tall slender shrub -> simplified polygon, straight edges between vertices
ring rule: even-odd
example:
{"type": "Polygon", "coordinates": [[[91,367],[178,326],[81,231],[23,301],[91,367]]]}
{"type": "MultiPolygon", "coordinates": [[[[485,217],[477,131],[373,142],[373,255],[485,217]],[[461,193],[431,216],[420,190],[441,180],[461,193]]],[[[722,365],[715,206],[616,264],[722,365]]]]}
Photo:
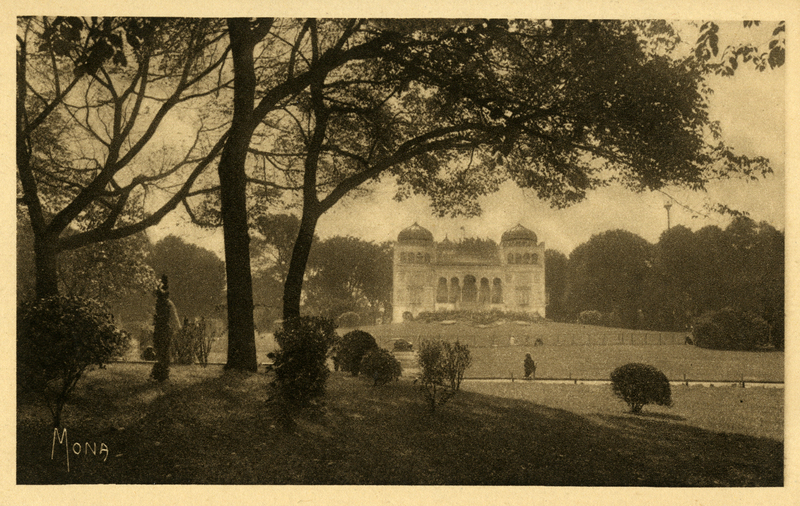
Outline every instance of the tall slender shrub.
{"type": "Polygon", "coordinates": [[[156,361],[151,372],[151,377],[160,383],[169,379],[171,341],[172,331],[170,327],[171,307],[169,297],[168,277],[164,274],[161,279],[161,283],[156,292],[156,302],[154,320],[154,329],[153,340],[156,357],[156,361]]]}

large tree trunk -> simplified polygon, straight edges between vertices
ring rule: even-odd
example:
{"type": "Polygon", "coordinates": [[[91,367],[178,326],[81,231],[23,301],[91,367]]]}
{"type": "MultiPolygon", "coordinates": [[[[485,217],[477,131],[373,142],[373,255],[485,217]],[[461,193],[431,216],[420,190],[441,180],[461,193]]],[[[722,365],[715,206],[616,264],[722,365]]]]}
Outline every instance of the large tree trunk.
{"type": "Polygon", "coordinates": [[[319,216],[315,213],[305,209],[301,221],[299,234],[294,246],[284,289],[284,299],[283,316],[285,320],[289,318],[299,316],[300,312],[301,295],[304,276],[313,241],[316,226],[319,216]]]}
{"type": "Polygon", "coordinates": [[[228,22],[234,66],[234,109],[230,133],[222,153],[218,170],[221,190],[221,214],[223,225],[227,280],[228,339],[228,357],[226,369],[257,371],[253,310],[252,279],[249,252],[249,241],[246,200],[246,181],[245,162],[253,130],[252,117],[256,81],[253,63],[253,43],[248,20],[234,19],[228,22]]]}
{"type": "Polygon", "coordinates": [[[57,239],[35,235],[34,240],[35,265],[36,297],[39,299],[52,296],[56,296],[59,294],[58,283],[58,252],[57,239]]]}

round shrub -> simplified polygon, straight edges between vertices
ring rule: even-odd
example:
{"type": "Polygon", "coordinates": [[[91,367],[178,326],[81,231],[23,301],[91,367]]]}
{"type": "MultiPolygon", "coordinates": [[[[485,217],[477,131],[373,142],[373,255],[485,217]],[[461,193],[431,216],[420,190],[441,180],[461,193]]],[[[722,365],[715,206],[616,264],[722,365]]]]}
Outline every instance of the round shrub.
{"type": "Polygon", "coordinates": [[[18,386],[23,391],[35,392],[43,396],[53,416],[54,427],[60,426],[60,418],[63,407],[85,371],[94,366],[102,366],[114,358],[122,356],[128,347],[129,337],[125,332],[117,328],[109,311],[100,303],[94,300],[77,297],[54,296],[25,303],[18,307],[17,343],[18,363],[18,386]]]}
{"type": "Polygon", "coordinates": [[[668,406],[672,405],[670,384],[663,372],[650,365],[638,363],[630,363],[619,367],[611,373],[612,391],[630,406],[632,413],[639,413],[644,405],[653,404],[668,406]]]}
{"type": "Polygon", "coordinates": [[[285,320],[282,329],[273,334],[281,349],[274,353],[273,369],[275,373],[275,377],[271,384],[277,393],[277,398],[288,408],[300,408],[309,404],[311,400],[324,394],[326,381],[329,373],[326,363],[328,350],[334,341],[335,331],[335,324],[331,319],[304,316],[285,320]]]}
{"type": "Polygon", "coordinates": [[[352,312],[346,312],[339,316],[338,320],[338,324],[340,328],[353,328],[358,326],[360,322],[360,318],[358,313],[352,312]]]}
{"type": "Polygon", "coordinates": [[[338,363],[343,371],[349,372],[354,376],[359,375],[361,361],[367,352],[378,347],[374,337],[370,334],[361,330],[354,330],[344,335],[339,346],[338,359],[338,363]]]}
{"type": "Polygon", "coordinates": [[[723,350],[736,350],[743,351],[752,350],[769,342],[769,325],[764,319],[752,313],[733,310],[729,307],[719,311],[707,314],[695,320],[693,327],[693,340],[695,345],[704,348],[723,350]]]}
{"type": "Polygon", "coordinates": [[[578,323],[586,325],[602,325],[603,321],[603,317],[602,313],[596,310],[587,310],[580,313],[578,317],[578,323]]]}
{"type": "Polygon", "coordinates": [[[382,385],[398,379],[402,373],[402,367],[398,360],[387,350],[380,348],[373,348],[366,353],[362,359],[359,370],[361,374],[374,380],[374,386],[382,385]]]}

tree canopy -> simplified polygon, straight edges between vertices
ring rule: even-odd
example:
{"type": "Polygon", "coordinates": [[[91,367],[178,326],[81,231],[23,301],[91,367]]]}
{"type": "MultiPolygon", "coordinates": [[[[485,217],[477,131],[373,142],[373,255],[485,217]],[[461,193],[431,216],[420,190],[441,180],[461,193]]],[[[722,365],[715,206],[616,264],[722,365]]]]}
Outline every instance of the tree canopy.
{"type": "Polygon", "coordinates": [[[497,190],[508,179],[558,207],[583,199],[590,189],[617,183],[637,191],[675,185],[699,190],[714,179],[736,175],[755,177],[770,172],[767,160],[736,155],[723,141],[718,126],[708,114],[708,88],[703,80],[713,69],[701,58],[674,54],[678,36],[664,21],[564,20],[467,20],[261,19],[19,18],[17,42],[17,169],[20,200],[29,212],[35,239],[38,293],[56,291],[55,257],[61,251],[128,235],[152,225],[181,203],[195,220],[214,215],[224,228],[229,317],[229,367],[255,369],[250,233],[252,215],[289,202],[303,211],[284,286],[284,317],[299,315],[303,281],[318,219],[346,196],[359,194],[368,182],[391,176],[399,185],[398,200],[417,193],[429,196],[436,214],[469,215],[480,213],[477,197],[497,190]],[[139,164],[168,115],[188,103],[205,105],[183,154],[158,164],[139,164]],[[146,187],[167,189],[167,201],[153,212],[141,205],[146,187]],[[195,188],[209,164],[216,161],[218,182],[209,176],[195,188]],[[73,222],[80,233],[65,238],[61,233],[73,222]],[[58,191],[45,195],[46,180],[58,191]]]}

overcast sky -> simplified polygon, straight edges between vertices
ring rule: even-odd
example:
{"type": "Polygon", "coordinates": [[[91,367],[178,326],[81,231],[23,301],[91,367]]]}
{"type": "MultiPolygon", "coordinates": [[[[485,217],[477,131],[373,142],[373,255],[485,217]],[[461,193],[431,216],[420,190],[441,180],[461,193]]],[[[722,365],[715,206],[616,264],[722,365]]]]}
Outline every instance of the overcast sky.
{"type": "MultiPolygon", "coordinates": [[[[625,229],[655,243],[667,226],[667,212],[663,205],[671,200],[670,220],[672,225],[681,224],[695,230],[707,225],[726,226],[730,219],[715,213],[706,214],[704,204],[722,203],[734,209],[748,212],[753,219],[768,222],[780,229],[785,228],[785,68],[760,72],[741,66],[733,77],[713,78],[710,84],[715,91],[711,105],[711,116],[721,122],[724,139],[740,154],[767,156],[770,160],[775,174],[757,182],[734,180],[710,185],[706,193],[695,193],[669,187],[664,192],[634,194],[617,186],[590,192],[586,200],[565,210],[552,209],[529,191],[524,191],[511,184],[505,185],[500,192],[482,199],[483,216],[466,219],[437,218],[432,215],[427,198],[415,198],[399,203],[391,199],[395,189],[391,182],[371,186],[372,195],[342,201],[320,219],[317,231],[319,236],[349,235],[371,241],[393,241],[401,229],[416,222],[432,231],[436,240],[475,236],[499,240],[501,233],[519,223],[533,230],[545,245],[568,255],[576,246],[588,240],[592,235],[611,229],[625,229]]],[[[222,255],[222,232],[189,231],[181,215],[174,215],[150,233],[154,241],[169,233],[181,234],[222,255]]],[[[760,30],[744,29],[739,22],[722,25],[721,34],[731,40],[748,38],[760,43],[768,40],[773,24],[766,23],[760,30]]],[[[696,31],[690,31],[683,37],[691,42],[696,38],[696,31]]],[[[729,42],[722,38],[720,47],[729,42]]]]}

